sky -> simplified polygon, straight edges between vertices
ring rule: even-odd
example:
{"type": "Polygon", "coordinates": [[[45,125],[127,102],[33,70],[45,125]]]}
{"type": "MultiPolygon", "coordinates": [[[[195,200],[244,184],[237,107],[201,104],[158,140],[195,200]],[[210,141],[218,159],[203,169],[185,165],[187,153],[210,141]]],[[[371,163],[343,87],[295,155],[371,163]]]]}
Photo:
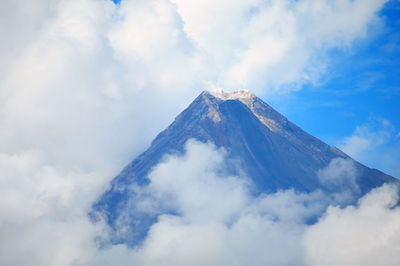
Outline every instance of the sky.
{"type": "MultiPolygon", "coordinates": [[[[123,0],[117,3],[107,0],[60,0],[14,1],[0,0],[0,172],[0,265],[161,265],[232,265],[231,257],[240,265],[398,265],[400,236],[397,187],[388,186],[379,187],[361,199],[355,206],[338,207],[339,198],[328,199],[319,193],[299,194],[291,190],[255,197],[250,195],[246,176],[220,177],[217,170],[224,167],[224,152],[208,144],[188,143],[186,155],[170,158],[156,167],[150,175],[149,195],[175,195],[174,206],[182,211],[182,216],[165,216],[155,224],[141,249],[131,250],[122,245],[100,250],[95,239],[107,236],[107,226],[102,223],[92,225],[87,216],[90,206],[107,188],[111,179],[128,163],[147,148],[153,138],[170,123],[203,89],[222,88],[227,92],[247,88],[309,133],[332,145],[336,145],[358,161],[400,178],[399,57],[400,2],[396,0],[302,0],[298,1],[230,0],[123,0]],[[198,203],[190,201],[192,190],[202,184],[206,196],[198,203]],[[312,227],[303,222],[314,214],[321,218],[312,227]],[[212,199],[222,212],[210,213],[208,199],[212,199]],[[220,195],[231,194],[230,204],[220,195]],[[171,175],[181,168],[184,175],[171,175]],[[182,186],[166,186],[171,181],[182,186]],[[171,248],[171,240],[180,248],[171,248]]],[[[347,162],[334,161],[340,171],[353,180],[353,166],[347,162]]],[[[165,198],[143,197],[142,201],[158,207],[165,198]]],[[[333,177],[329,166],[321,171],[321,179],[333,177]]]]}
{"type": "Polygon", "coordinates": [[[305,84],[302,89],[289,96],[282,99],[273,100],[272,104],[279,109],[294,122],[313,135],[318,137],[330,144],[344,148],[343,141],[351,136],[357,136],[369,139],[372,143],[356,151],[352,149],[345,150],[352,156],[367,165],[381,170],[399,178],[399,140],[398,136],[400,119],[399,67],[400,49],[399,45],[400,5],[399,1],[389,1],[379,12],[380,22],[371,27],[369,35],[364,38],[356,40],[351,46],[343,49],[332,49],[329,53],[329,66],[327,72],[318,84],[305,84]],[[365,133],[357,134],[358,128],[364,128],[365,133]],[[383,136],[374,141],[376,134],[383,136]],[[389,122],[391,126],[384,126],[385,121],[389,122]],[[389,158],[382,154],[390,154],[389,158]]]}

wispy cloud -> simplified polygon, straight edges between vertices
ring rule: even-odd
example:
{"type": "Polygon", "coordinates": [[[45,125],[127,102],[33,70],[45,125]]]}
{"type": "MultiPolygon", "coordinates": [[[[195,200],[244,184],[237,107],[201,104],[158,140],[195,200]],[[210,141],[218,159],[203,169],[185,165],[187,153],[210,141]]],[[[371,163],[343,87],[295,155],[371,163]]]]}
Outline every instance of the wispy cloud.
{"type": "Polygon", "coordinates": [[[396,129],[390,121],[382,118],[371,116],[368,122],[362,125],[357,127],[351,136],[345,138],[339,142],[338,147],[354,158],[367,165],[386,171],[395,176],[399,175],[398,165],[400,161],[400,153],[398,149],[400,146],[400,142],[396,134],[396,129]]]}
{"type": "Polygon", "coordinates": [[[392,136],[394,132],[394,127],[388,120],[376,118],[371,118],[370,123],[363,125],[357,127],[352,135],[352,136],[345,138],[342,142],[339,147],[340,148],[351,156],[355,158],[359,157],[364,153],[368,152],[375,148],[388,142],[392,136]]]}
{"type": "MultiPolygon", "coordinates": [[[[370,24],[379,19],[376,14],[385,1],[234,1],[122,1],[118,7],[110,1],[83,0],[59,1],[38,0],[33,1],[3,1],[0,11],[0,56],[0,195],[0,265],[91,265],[114,265],[119,261],[129,264],[138,261],[146,265],[166,259],[166,263],[189,265],[196,256],[211,252],[203,260],[232,264],[227,255],[243,255],[238,259],[245,264],[293,262],[302,257],[298,247],[303,225],[293,227],[279,210],[271,211],[270,202],[291,202],[285,215],[310,211],[303,204],[311,197],[288,191],[255,200],[247,195],[242,178],[221,179],[211,175],[209,182],[216,182],[209,192],[220,200],[218,193],[235,188],[235,198],[219,203],[224,207],[232,199],[230,213],[238,215],[235,227],[230,228],[217,220],[208,224],[189,224],[181,217],[165,216],[155,225],[143,249],[131,250],[119,245],[109,250],[97,250],[93,240],[108,228],[91,224],[86,215],[90,205],[121,167],[145,148],[151,140],[202,88],[215,84],[232,88],[248,87],[265,94],[278,92],[281,84],[286,90],[297,89],[296,85],[317,79],[327,61],[325,51],[334,47],[343,47],[366,35],[370,24]],[[167,246],[174,240],[183,252],[174,258],[176,251],[167,246]],[[270,257],[257,257],[256,254],[269,254],[268,248],[277,253],[270,257]],[[194,246],[188,245],[190,238],[198,245],[198,253],[193,254],[194,246]],[[264,233],[268,234],[268,243],[261,245],[264,233]],[[269,215],[284,220],[280,222],[269,219],[269,215]],[[160,232],[168,232],[163,239],[160,232]]],[[[182,212],[191,210],[179,198],[176,203],[182,212]]],[[[165,192],[164,184],[155,182],[153,190],[165,192]]],[[[199,207],[207,205],[206,197],[199,207]]],[[[209,180],[201,179],[205,187],[209,180]]],[[[222,212],[214,215],[230,216],[222,212]]]]}

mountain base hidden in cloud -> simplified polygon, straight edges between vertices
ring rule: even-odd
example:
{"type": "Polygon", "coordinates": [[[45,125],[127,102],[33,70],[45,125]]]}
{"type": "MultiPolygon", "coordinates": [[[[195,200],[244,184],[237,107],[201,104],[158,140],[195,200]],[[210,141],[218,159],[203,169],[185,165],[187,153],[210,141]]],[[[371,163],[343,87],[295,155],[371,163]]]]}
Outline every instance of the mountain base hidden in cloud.
{"type": "MultiPolygon", "coordinates": [[[[94,205],[90,214],[93,220],[104,219],[111,229],[110,238],[112,244],[125,243],[132,247],[144,242],[153,224],[170,215],[180,217],[194,206],[204,208],[213,213],[213,209],[223,213],[229,210],[229,206],[221,207],[217,200],[204,202],[202,197],[215,187],[226,201],[242,199],[246,202],[280,191],[290,191],[299,197],[305,195],[316,202],[304,204],[310,208],[310,213],[304,217],[306,223],[313,223],[330,204],[342,206],[356,203],[358,199],[373,189],[381,186],[385,183],[397,182],[396,179],[375,169],[371,169],[354,160],[337,148],[327,144],[305,132],[256,96],[247,91],[228,93],[221,91],[203,91],[182,113],[177,116],[172,124],[155,138],[148,149],[126,166],[118,176],[113,179],[111,186],[94,205]],[[182,193],[189,193],[184,200],[195,204],[185,209],[180,201],[182,193]]],[[[226,216],[225,223],[234,223],[235,210],[231,214],[226,216]]],[[[302,202],[308,201],[303,198],[302,202]]]]}

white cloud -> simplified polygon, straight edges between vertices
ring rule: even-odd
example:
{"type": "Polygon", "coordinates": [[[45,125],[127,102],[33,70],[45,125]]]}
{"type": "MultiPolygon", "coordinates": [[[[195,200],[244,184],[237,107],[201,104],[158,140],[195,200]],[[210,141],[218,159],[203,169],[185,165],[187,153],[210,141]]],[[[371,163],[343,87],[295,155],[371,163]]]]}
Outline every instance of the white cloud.
{"type": "Polygon", "coordinates": [[[365,36],[370,23],[377,19],[374,14],[381,8],[385,1],[263,1],[256,0],[248,1],[188,1],[174,0],[179,14],[183,20],[185,32],[212,61],[215,68],[214,72],[219,74],[216,81],[218,85],[229,88],[246,87],[256,91],[271,92],[285,85],[291,84],[290,88],[294,89],[293,83],[314,82],[322,72],[326,61],[324,57],[325,52],[331,48],[347,46],[354,40],[365,36]]]}
{"type": "Polygon", "coordinates": [[[326,167],[317,171],[317,176],[321,184],[325,187],[327,191],[330,191],[331,196],[335,202],[344,205],[352,203],[359,196],[360,190],[356,180],[359,175],[358,171],[355,165],[353,160],[349,158],[346,159],[342,158],[333,158],[330,162],[326,167]]]}
{"type": "Polygon", "coordinates": [[[104,190],[105,184],[112,172],[100,168],[94,172],[84,172],[80,169],[74,168],[63,169],[47,164],[40,151],[34,150],[13,155],[0,153],[0,166],[1,170],[0,183],[0,193],[2,197],[0,204],[0,265],[70,265],[75,261],[85,261],[90,258],[95,250],[93,238],[96,234],[100,234],[103,229],[99,226],[94,225],[87,219],[87,213],[94,199],[104,190]]]}
{"type": "Polygon", "coordinates": [[[355,158],[360,157],[364,153],[368,152],[375,148],[388,142],[392,136],[394,132],[394,127],[389,121],[385,119],[371,118],[369,123],[359,126],[355,130],[352,136],[348,137],[343,140],[338,147],[351,156],[355,158]]]}
{"type": "MultiPolygon", "coordinates": [[[[194,248],[186,242],[192,238],[203,251],[205,261],[232,265],[228,255],[235,253],[240,264],[275,264],[301,261],[298,240],[304,225],[292,227],[291,220],[297,217],[308,217],[323,207],[305,208],[305,203],[318,194],[301,195],[288,191],[255,199],[248,196],[244,179],[233,177],[221,180],[217,174],[205,176],[200,184],[190,180],[180,185],[214,185],[198,205],[199,213],[191,213],[189,195],[177,194],[176,205],[186,215],[197,222],[189,224],[183,217],[164,216],[152,229],[151,235],[142,250],[130,251],[121,246],[101,251],[96,249],[93,238],[107,229],[91,225],[86,216],[89,206],[119,169],[146,147],[152,138],[205,86],[226,85],[233,88],[245,86],[266,94],[279,85],[291,85],[317,79],[319,71],[313,68],[326,65],[324,53],[327,49],[350,44],[367,33],[369,24],[378,19],[375,14],[383,6],[383,1],[270,1],[207,1],[203,2],[175,1],[123,1],[118,8],[110,1],[80,0],[39,1],[2,1],[0,14],[0,140],[0,265],[88,265],[94,260],[93,265],[139,262],[143,264],[157,263],[160,258],[171,264],[190,264],[194,248]],[[177,252],[168,247],[164,251],[156,249],[166,246],[172,238],[183,251],[175,260],[167,255],[177,252]],[[220,203],[218,212],[207,210],[210,198],[220,203]],[[214,218],[214,222],[201,224],[200,213],[214,218]],[[218,193],[234,192],[235,197],[228,201],[218,193]],[[236,215],[236,221],[231,228],[224,223],[236,215]],[[256,255],[277,253],[268,257],[256,255]],[[158,256],[148,258],[149,252],[158,256]],[[170,234],[160,235],[166,229],[170,234]]],[[[165,184],[160,180],[153,183],[153,190],[166,192],[165,184]]],[[[200,175],[201,170],[187,168],[187,175],[200,175]]],[[[207,154],[220,154],[207,148],[207,154]]],[[[168,181],[179,177],[166,176],[168,181]]],[[[158,169],[171,167],[168,163],[158,169]]],[[[154,179],[162,173],[154,172],[154,179]]]]}
{"type": "MultiPolygon", "coordinates": [[[[246,177],[224,175],[225,162],[225,151],[216,149],[213,145],[191,141],[187,145],[185,154],[169,156],[153,169],[149,176],[151,182],[147,188],[143,188],[143,195],[136,204],[145,203],[164,212],[151,227],[148,235],[141,246],[131,249],[121,245],[103,249],[97,249],[94,238],[107,235],[107,228],[102,224],[95,225],[90,222],[86,214],[90,204],[99,193],[107,179],[105,173],[81,173],[74,169],[61,173],[52,167],[46,165],[35,152],[9,158],[3,155],[1,169],[6,169],[4,183],[1,187],[2,196],[15,202],[2,202],[0,231],[1,235],[0,262],[7,265],[208,265],[319,265],[326,257],[319,253],[328,250],[322,246],[331,243],[327,238],[332,236],[343,247],[348,238],[346,233],[339,230],[350,230],[354,237],[372,234],[371,238],[380,236],[382,241],[375,244],[366,244],[366,253],[351,252],[343,254],[335,254],[341,250],[331,249],[339,265],[348,261],[356,263],[364,261],[364,255],[373,249],[375,262],[382,262],[385,256],[390,256],[386,261],[391,262],[397,259],[396,246],[390,244],[397,243],[397,227],[382,226],[381,218],[385,225],[398,224],[398,208],[391,209],[397,202],[395,187],[385,186],[372,192],[360,200],[359,206],[346,208],[330,207],[319,222],[311,226],[306,222],[323,213],[329,201],[328,196],[318,191],[308,194],[299,194],[292,190],[282,191],[272,194],[255,196],[250,193],[250,184],[246,177]],[[380,232],[393,229],[394,236],[385,232],[381,237],[380,232]],[[18,191],[20,194],[7,195],[18,191]],[[32,168],[36,174],[31,176],[32,168]],[[358,229],[353,233],[355,224],[358,229]],[[331,228],[331,222],[337,226],[331,228]],[[391,242],[386,241],[386,235],[391,242]],[[26,256],[19,256],[23,252],[26,256]],[[385,252],[379,253],[383,248],[385,252]]],[[[335,162],[321,173],[338,171],[341,179],[343,170],[350,179],[351,169],[345,162],[339,163],[339,169],[334,170],[335,162]]],[[[146,208],[142,210],[152,212],[154,208],[146,208]]]]}
{"type": "Polygon", "coordinates": [[[372,191],[360,200],[358,206],[350,206],[343,209],[336,207],[330,207],[320,221],[308,229],[304,236],[304,243],[307,265],[397,265],[400,260],[400,217],[400,209],[397,205],[399,192],[397,188],[393,186],[385,185],[372,191]]]}
{"type": "MultiPolygon", "coordinates": [[[[141,265],[310,265],[395,265],[399,258],[398,254],[400,231],[400,209],[395,207],[398,202],[398,188],[391,185],[385,185],[372,191],[360,199],[356,206],[339,207],[333,202],[329,202],[328,196],[318,191],[308,194],[299,194],[289,190],[266,195],[251,195],[246,177],[240,177],[221,175],[221,168],[225,168],[224,151],[218,150],[212,145],[192,141],[187,144],[185,154],[170,156],[157,166],[150,175],[151,182],[148,187],[142,189],[151,191],[144,200],[157,202],[152,206],[161,206],[164,212],[152,226],[142,246],[129,250],[122,246],[115,246],[96,255],[93,265],[111,264],[115,263],[141,265]],[[310,219],[319,215],[323,216],[314,224],[307,223],[310,219]],[[168,214],[170,209],[176,214],[168,214]],[[325,211],[328,203],[332,205],[325,211]]],[[[345,170],[346,177],[351,179],[350,174],[355,174],[349,161],[342,159],[342,161],[335,160],[322,173],[337,171],[341,179],[345,170]],[[338,163],[338,170],[333,169],[338,163]]]]}
{"type": "Polygon", "coordinates": [[[0,125],[1,151],[12,154],[34,149],[42,150],[52,161],[88,168],[111,161],[125,162],[144,149],[154,135],[167,125],[173,115],[179,112],[202,88],[218,83],[231,84],[229,88],[248,87],[263,93],[270,91],[268,84],[291,84],[310,80],[304,74],[326,48],[348,44],[354,39],[364,36],[370,23],[377,19],[374,15],[383,4],[379,1],[369,1],[360,6],[359,1],[342,1],[331,4],[321,0],[317,6],[306,1],[294,2],[272,1],[268,3],[261,1],[218,1],[206,2],[153,0],[149,1],[123,1],[117,9],[111,1],[42,1],[32,4],[12,2],[4,4],[1,28],[3,39],[1,52],[2,58],[0,75],[0,125]],[[324,23],[323,19],[336,16],[335,23],[324,23]],[[344,27],[345,21],[351,21],[348,26],[344,27]]]}
{"type": "Polygon", "coordinates": [[[358,126],[350,137],[347,137],[340,141],[338,147],[355,159],[367,165],[384,171],[396,177],[399,177],[400,171],[398,166],[400,162],[400,153],[399,151],[400,143],[396,135],[396,131],[394,126],[390,121],[381,118],[371,117],[368,122],[362,125],[358,126]]]}
{"type": "Polygon", "coordinates": [[[235,213],[245,205],[248,197],[246,188],[247,180],[228,176],[220,176],[216,175],[217,172],[224,169],[224,157],[220,152],[216,152],[213,146],[204,145],[193,142],[188,142],[187,147],[187,155],[183,158],[172,158],[161,164],[156,167],[149,176],[151,182],[149,188],[149,195],[158,195],[161,202],[174,202],[176,206],[175,211],[182,214],[186,219],[201,222],[202,219],[225,223],[229,223],[235,213]],[[231,200],[225,200],[228,195],[231,200]]]}
{"type": "MultiPolygon", "coordinates": [[[[145,202],[154,201],[150,205],[158,207],[163,213],[151,227],[149,233],[142,246],[130,251],[123,251],[126,261],[131,261],[141,265],[279,265],[295,264],[302,260],[300,240],[304,227],[304,221],[322,211],[324,206],[321,193],[297,194],[293,190],[283,191],[270,195],[253,196],[250,192],[249,182],[246,177],[228,176],[222,173],[225,167],[225,151],[216,149],[213,145],[191,141],[187,144],[185,154],[180,156],[169,156],[149,174],[150,185],[142,190],[146,192],[144,197],[136,200],[145,202]],[[169,214],[171,211],[177,215],[169,214]]],[[[114,251],[108,250],[109,254],[121,252],[124,248],[116,247],[114,251]]]]}

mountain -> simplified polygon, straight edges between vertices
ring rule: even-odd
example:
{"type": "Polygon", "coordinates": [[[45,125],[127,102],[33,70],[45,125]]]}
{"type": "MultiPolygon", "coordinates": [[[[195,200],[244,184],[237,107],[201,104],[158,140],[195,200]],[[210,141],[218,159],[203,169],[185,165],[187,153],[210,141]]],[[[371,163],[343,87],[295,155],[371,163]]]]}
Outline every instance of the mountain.
{"type": "Polygon", "coordinates": [[[319,189],[329,192],[330,188],[320,182],[318,175],[318,171],[328,166],[333,159],[338,158],[349,160],[353,163],[357,171],[356,181],[359,188],[358,192],[360,196],[386,182],[394,182],[396,179],[375,169],[371,169],[357,162],[335,147],[330,146],[305,132],[256,96],[247,91],[241,91],[230,93],[219,91],[209,92],[204,90],[182,113],[177,116],[172,124],[155,138],[148,149],[126,166],[118,176],[113,179],[110,189],[104,193],[94,205],[90,214],[93,220],[103,217],[113,230],[112,241],[116,243],[127,243],[132,246],[138,243],[145,237],[150,226],[157,218],[157,213],[150,215],[137,208],[138,193],[132,190],[132,186],[143,187],[147,185],[149,181],[147,177],[152,168],[159,163],[163,156],[173,153],[178,154],[184,151],[185,143],[190,139],[195,139],[201,142],[212,142],[218,147],[224,147],[229,157],[235,159],[227,170],[231,174],[237,174],[238,168],[234,164],[239,162],[240,167],[253,182],[255,194],[265,192],[274,192],[280,189],[287,189],[292,188],[300,192],[309,192],[319,189]],[[129,227],[120,228],[121,221],[128,221],[129,227]]]}

